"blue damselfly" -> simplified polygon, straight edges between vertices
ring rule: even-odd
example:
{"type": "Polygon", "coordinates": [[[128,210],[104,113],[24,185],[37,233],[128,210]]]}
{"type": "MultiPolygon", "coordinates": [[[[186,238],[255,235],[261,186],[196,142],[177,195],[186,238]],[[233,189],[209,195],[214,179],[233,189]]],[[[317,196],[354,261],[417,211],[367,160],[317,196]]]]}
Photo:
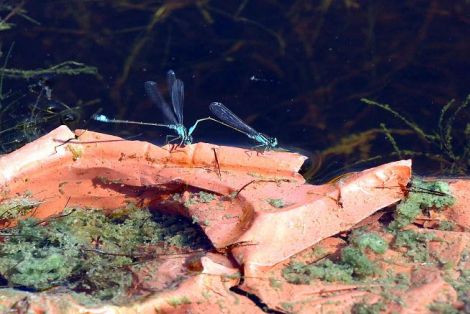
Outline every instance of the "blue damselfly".
{"type": "Polygon", "coordinates": [[[181,140],[179,145],[186,145],[191,144],[193,140],[192,135],[198,124],[200,122],[207,120],[214,120],[211,118],[207,118],[199,119],[188,129],[183,125],[184,84],[180,79],[176,78],[174,71],[169,70],[167,74],[167,80],[171,98],[172,108],[166,102],[158,89],[157,84],[153,81],[146,81],[144,85],[146,93],[150,99],[160,110],[164,115],[168,123],[157,123],[134,121],[127,120],[111,119],[104,115],[96,115],[92,118],[98,121],[108,123],[117,123],[134,124],[152,126],[165,127],[174,130],[178,136],[169,142],[180,139],[181,140]]]}
{"type": "Polygon", "coordinates": [[[255,130],[243,121],[236,115],[230,110],[220,102],[212,102],[209,107],[211,111],[220,121],[214,119],[210,119],[242,133],[259,143],[258,147],[263,147],[266,149],[272,149],[277,147],[278,143],[276,138],[270,137],[255,130]]]}

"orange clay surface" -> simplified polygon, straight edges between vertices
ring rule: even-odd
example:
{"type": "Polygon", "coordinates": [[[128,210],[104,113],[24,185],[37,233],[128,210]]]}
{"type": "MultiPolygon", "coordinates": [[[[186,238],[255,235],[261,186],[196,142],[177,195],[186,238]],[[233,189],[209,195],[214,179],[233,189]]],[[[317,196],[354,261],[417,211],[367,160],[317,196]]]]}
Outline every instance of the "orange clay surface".
{"type": "MultiPolygon", "coordinates": [[[[158,291],[143,301],[125,306],[108,305],[86,309],[74,302],[70,296],[48,293],[30,293],[6,289],[0,290],[0,303],[5,306],[16,306],[26,298],[32,312],[135,313],[262,313],[260,304],[242,294],[233,292],[230,286],[249,292],[267,308],[284,313],[348,312],[358,302],[371,304],[383,299],[384,291],[405,300],[406,304],[392,302],[386,306],[388,311],[422,313],[432,302],[457,303],[456,290],[443,279],[444,273],[438,268],[411,262],[400,249],[389,249],[383,254],[367,253],[373,261],[392,274],[401,273],[409,275],[411,284],[404,288],[385,287],[382,282],[364,284],[328,283],[317,279],[307,284],[289,284],[281,275],[282,269],[292,261],[314,262],[327,256],[336,256],[347,243],[338,236],[359,226],[373,230],[391,243],[391,236],[380,230],[380,219],[383,213],[378,211],[403,199],[411,176],[411,160],[398,161],[344,176],[335,182],[319,186],[307,184],[298,171],[306,158],[296,153],[271,151],[259,152],[238,148],[199,143],[184,147],[156,146],[146,142],[124,140],[118,137],[83,130],[71,131],[63,125],[43,137],[10,154],[0,157],[0,201],[27,194],[41,202],[33,215],[42,218],[59,213],[66,207],[102,208],[109,211],[122,207],[131,202],[167,213],[187,216],[198,222],[216,250],[191,258],[199,261],[188,266],[187,257],[155,262],[158,266],[158,274],[149,269],[141,270],[154,279],[142,283],[138,278],[144,274],[137,274],[135,289],[143,288],[158,291]],[[187,273],[188,267],[194,271],[176,287],[168,291],[159,290],[165,281],[187,273]],[[312,254],[320,246],[322,254],[312,254]]],[[[457,202],[447,211],[436,213],[436,220],[451,220],[460,228],[455,231],[440,231],[428,229],[428,220],[423,217],[418,232],[435,232],[442,241],[432,241],[430,250],[461,268],[463,252],[469,248],[469,181],[461,180],[450,183],[457,202]]],[[[11,225],[15,222],[3,220],[0,224],[11,225]]]]}

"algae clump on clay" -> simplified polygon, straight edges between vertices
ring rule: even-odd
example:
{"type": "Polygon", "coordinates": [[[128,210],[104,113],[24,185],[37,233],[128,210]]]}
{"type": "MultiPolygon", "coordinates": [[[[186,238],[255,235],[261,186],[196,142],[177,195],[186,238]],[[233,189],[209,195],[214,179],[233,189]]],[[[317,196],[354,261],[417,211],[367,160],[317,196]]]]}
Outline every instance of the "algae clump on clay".
{"type": "Polygon", "coordinates": [[[392,230],[397,230],[413,222],[416,217],[425,209],[443,209],[454,204],[455,200],[451,193],[450,188],[448,183],[440,181],[425,181],[418,179],[413,179],[407,198],[398,204],[395,213],[394,221],[390,222],[389,229],[392,230]]]}
{"type": "Polygon", "coordinates": [[[88,295],[98,301],[118,301],[126,296],[126,291],[132,284],[132,273],[138,266],[155,257],[152,254],[152,246],[164,243],[168,246],[195,248],[207,245],[206,241],[190,222],[182,221],[181,217],[161,215],[131,206],[108,215],[100,210],[67,209],[60,215],[41,220],[30,218],[18,221],[17,226],[2,230],[0,236],[4,236],[4,242],[0,248],[0,274],[10,287],[36,291],[42,291],[58,286],[62,286],[73,292],[88,295]]]}

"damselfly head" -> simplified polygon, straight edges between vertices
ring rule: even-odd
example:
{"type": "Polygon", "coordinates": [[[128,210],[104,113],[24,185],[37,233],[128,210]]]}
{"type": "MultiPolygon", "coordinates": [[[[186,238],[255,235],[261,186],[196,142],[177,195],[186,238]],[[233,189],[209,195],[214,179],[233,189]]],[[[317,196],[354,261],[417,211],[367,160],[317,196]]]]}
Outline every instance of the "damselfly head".
{"type": "Polygon", "coordinates": [[[188,145],[192,144],[193,140],[192,135],[189,134],[186,128],[184,128],[184,136],[183,134],[179,135],[181,136],[183,140],[183,143],[184,145],[188,145]]]}
{"type": "Polygon", "coordinates": [[[193,140],[192,136],[188,135],[184,140],[184,145],[188,145],[192,144],[193,140]]]}
{"type": "Polygon", "coordinates": [[[92,120],[93,119],[97,121],[104,122],[108,122],[109,120],[105,115],[101,114],[95,114],[92,116],[92,120]]]}

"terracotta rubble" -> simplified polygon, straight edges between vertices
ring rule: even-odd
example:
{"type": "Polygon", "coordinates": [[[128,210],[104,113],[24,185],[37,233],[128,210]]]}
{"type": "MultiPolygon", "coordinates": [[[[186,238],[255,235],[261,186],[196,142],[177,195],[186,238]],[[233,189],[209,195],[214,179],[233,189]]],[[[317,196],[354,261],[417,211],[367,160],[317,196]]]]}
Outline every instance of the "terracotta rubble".
{"type": "MultiPolygon", "coordinates": [[[[173,290],[157,292],[143,301],[125,306],[110,305],[87,309],[73,301],[70,296],[16,291],[11,289],[0,290],[0,297],[8,295],[8,301],[1,301],[4,306],[12,306],[27,297],[30,309],[37,313],[60,311],[98,313],[169,313],[190,311],[196,313],[250,313],[263,312],[253,300],[229,289],[235,287],[252,294],[268,307],[283,312],[307,313],[349,311],[356,302],[376,303],[384,290],[363,290],[359,284],[326,283],[319,281],[309,285],[298,285],[285,282],[281,269],[293,261],[314,262],[312,248],[321,247],[326,254],[337,254],[347,243],[335,235],[360,227],[379,229],[380,210],[403,199],[411,176],[411,160],[393,162],[342,177],[337,181],[318,186],[307,184],[298,171],[306,157],[295,153],[271,151],[262,152],[202,143],[179,147],[168,145],[161,147],[140,141],[129,141],[118,137],[85,130],[70,131],[67,127],[61,126],[39,139],[10,154],[0,157],[1,201],[27,194],[41,202],[33,212],[35,217],[44,218],[60,213],[65,207],[100,208],[108,212],[131,203],[159,210],[165,213],[183,215],[198,223],[215,248],[214,252],[198,255],[200,268],[173,290]],[[168,301],[177,298],[185,300],[176,304],[168,301]]],[[[430,230],[446,241],[446,246],[433,241],[430,249],[457,265],[463,252],[469,245],[469,181],[461,180],[449,183],[457,201],[451,209],[439,214],[459,225],[464,232],[430,230]]],[[[441,273],[433,268],[419,275],[426,277],[426,284],[407,289],[406,301],[409,311],[421,312],[432,302],[456,303],[455,289],[444,281],[441,273]]],[[[157,262],[159,271],[149,280],[133,287],[158,290],[165,281],[187,272],[185,264],[188,257],[157,262]]],[[[382,262],[388,257],[398,259],[399,252],[390,249],[382,256],[370,256],[382,265],[417,277],[416,265],[403,262],[392,265],[382,262]]],[[[12,226],[15,221],[3,220],[3,226],[12,226]]],[[[393,310],[404,311],[403,307],[395,305],[393,310]]],[[[152,269],[145,269],[146,274],[152,274],[152,269]]],[[[382,234],[385,240],[391,236],[382,234]]]]}

